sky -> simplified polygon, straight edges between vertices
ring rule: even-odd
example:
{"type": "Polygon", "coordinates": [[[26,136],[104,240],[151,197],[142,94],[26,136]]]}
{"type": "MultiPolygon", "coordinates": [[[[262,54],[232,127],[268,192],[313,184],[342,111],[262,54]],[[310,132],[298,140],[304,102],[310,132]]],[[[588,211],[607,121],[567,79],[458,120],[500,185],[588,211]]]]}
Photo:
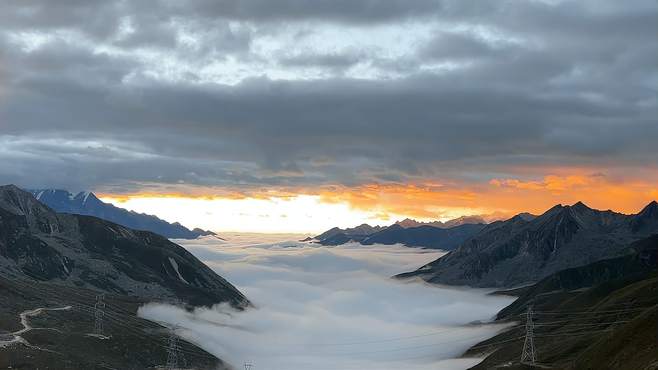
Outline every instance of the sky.
{"type": "Polygon", "coordinates": [[[254,231],[319,231],[339,220],[342,224],[367,222],[385,224],[406,217],[429,220],[476,214],[502,218],[524,211],[540,213],[558,203],[569,204],[582,201],[595,208],[633,213],[658,195],[658,71],[658,5],[655,0],[514,0],[486,1],[434,0],[307,0],[89,1],[6,0],[0,3],[0,180],[30,188],[58,188],[95,191],[108,201],[188,225],[221,230],[254,231]],[[308,221],[309,209],[323,219],[308,221]]]}
{"type": "Polygon", "coordinates": [[[443,252],[395,246],[349,244],[335,247],[325,247],[288,240],[289,236],[239,235],[227,234],[228,242],[210,238],[178,241],[210,267],[236,285],[252,301],[253,309],[238,312],[223,305],[187,311],[178,307],[160,304],[148,304],[139,308],[139,315],[144,318],[179,326],[178,334],[238,368],[244,363],[252,363],[256,369],[282,370],[304,368],[317,370],[354,369],[460,370],[476,365],[480,358],[457,358],[468,348],[506,328],[506,324],[487,324],[498,311],[513,301],[513,297],[489,295],[483,290],[449,288],[418,282],[402,282],[389,278],[394,274],[413,270],[440,256],[443,252]]]}

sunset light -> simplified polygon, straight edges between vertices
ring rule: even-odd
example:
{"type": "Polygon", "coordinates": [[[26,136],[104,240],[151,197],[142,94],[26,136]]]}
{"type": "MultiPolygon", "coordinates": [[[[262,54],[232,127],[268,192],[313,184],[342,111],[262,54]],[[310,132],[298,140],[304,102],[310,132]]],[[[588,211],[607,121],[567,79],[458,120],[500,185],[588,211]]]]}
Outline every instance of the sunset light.
{"type": "Polygon", "coordinates": [[[384,225],[390,223],[390,219],[382,219],[371,213],[351,209],[347,203],[322,203],[319,196],[304,195],[286,198],[256,199],[252,198],[236,199],[215,199],[172,197],[159,198],[155,197],[131,197],[126,200],[118,200],[108,197],[102,199],[128,209],[143,213],[156,214],[168,221],[173,222],[177,221],[189,227],[199,227],[219,232],[224,231],[282,233],[316,233],[334,226],[349,227],[365,222],[384,225]]]}
{"type": "Polygon", "coordinates": [[[457,185],[453,183],[427,182],[417,185],[375,184],[352,187],[338,186],[321,187],[315,190],[289,188],[284,190],[259,192],[255,190],[238,195],[213,195],[212,189],[190,189],[187,196],[184,187],[178,187],[179,192],[174,194],[140,193],[119,195],[103,194],[102,199],[118,206],[142,213],[155,214],[170,222],[179,222],[188,227],[199,227],[216,231],[317,233],[335,226],[350,227],[365,223],[376,225],[387,225],[405,218],[412,218],[420,221],[447,220],[463,216],[478,215],[489,221],[508,218],[523,211],[540,214],[556,204],[571,204],[581,201],[597,209],[608,209],[627,214],[638,212],[644,205],[658,197],[658,184],[641,181],[616,181],[598,173],[593,175],[546,176],[537,180],[495,179],[482,183],[457,185]]]}
{"type": "Polygon", "coordinates": [[[658,91],[657,0],[0,0],[0,369],[269,370],[476,370],[505,369],[658,370],[658,91]]]}

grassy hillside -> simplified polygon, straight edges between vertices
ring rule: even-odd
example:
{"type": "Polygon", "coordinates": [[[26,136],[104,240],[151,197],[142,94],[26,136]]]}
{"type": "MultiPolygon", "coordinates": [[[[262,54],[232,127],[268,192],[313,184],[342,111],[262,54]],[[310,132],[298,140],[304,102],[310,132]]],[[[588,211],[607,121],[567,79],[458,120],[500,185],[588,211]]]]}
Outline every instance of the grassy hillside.
{"type": "Polygon", "coordinates": [[[658,261],[658,237],[654,237],[632,244],[630,249],[633,253],[625,257],[599,262],[578,268],[561,271],[544,279],[535,285],[520,291],[521,295],[515,302],[499,313],[498,320],[519,322],[517,326],[470,349],[465,355],[487,355],[486,359],[472,369],[490,369],[495,368],[518,369],[546,368],[572,370],[597,370],[601,369],[622,370],[639,370],[658,369],[658,261]],[[524,341],[525,329],[525,311],[530,304],[534,308],[535,342],[538,354],[538,365],[533,367],[519,363],[524,341]]]}
{"type": "MultiPolygon", "coordinates": [[[[0,369],[35,369],[68,370],[91,369],[158,369],[166,365],[169,330],[162,326],[136,317],[137,308],[145,302],[119,295],[106,295],[103,323],[103,332],[108,338],[93,337],[95,291],[64,286],[50,283],[0,279],[0,362],[0,369]],[[27,318],[29,323],[34,329],[21,334],[24,344],[1,345],[13,337],[11,333],[23,328],[18,314],[40,308],[61,309],[41,312],[27,318]]],[[[220,360],[190,343],[179,340],[181,364],[185,363],[191,368],[203,370],[224,368],[220,360]]]]}

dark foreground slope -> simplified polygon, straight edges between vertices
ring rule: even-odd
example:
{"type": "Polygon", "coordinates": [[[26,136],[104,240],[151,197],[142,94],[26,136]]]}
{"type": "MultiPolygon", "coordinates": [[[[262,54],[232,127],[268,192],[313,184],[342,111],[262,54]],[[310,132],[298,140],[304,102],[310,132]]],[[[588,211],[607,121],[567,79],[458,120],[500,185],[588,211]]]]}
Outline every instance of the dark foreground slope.
{"type": "Polygon", "coordinates": [[[467,352],[467,356],[488,354],[483,362],[473,368],[479,370],[497,368],[520,369],[544,368],[578,370],[596,370],[600,369],[623,370],[645,370],[658,368],[658,235],[635,243],[631,246],[630,254],[623,257],[600,261],[586,266],[560,271],[542,280],[535,285],[516,291],[521,294],[517,300],[498,314],[498,321],[517,321],[519,325],[508,331],[477,345],[467,352]],[[538,355],[538,363],[535,367],[519,363],[525,335],[525,312],[531,304],[534,312],[535,342],[538,355]]]}
{"type": "MultiPolygon", "coordinates": [[[[0,306],[0,369],[47,370],[138,369],[163,369],[167,361],[169,330],[162,326],[136,317],[137,308],[145,302],[141,299],[111,294],[105,296],[106,305],[102,322],[104,338],[93,335],[95,321],[93,305],[97,292],[85,289],[68,287],[51,283],[0,279],[0,295],[3,300],[0,306]],[[17,335],[21,342],[7,345],[8,341],[17,339],[12,333],[24,329],[19,315],[31,311],[31,315],[27,316],[27,324],[35,328],[17,335]],[[48,310],[35,311],[41,308],[48,310]]],[[[205,370],[214,370],[227,368],[219,359],[188,342],[179,339],[179,363],[182,368],[205,370]]]]}
{"type": "Polygon", "coordinates": [[[511,287],[535,282],[555,272],[572,267],[582,266],[602,259],[620,256],[628,244],[658,232],[658,203],[652,202],[636,215],[626,215],[608,211],[593,210],[580,202],[571,206],[557,205],[536,219],[517,216],[511,219],[490,224],[450,253],[414,272],[400,275],[402,277],[418,276],[432,283],[481,287],[511,287]]]}
{"type": "MultiPolygon", "coordinates": [[[[39,202],[30,194],[13,186],[1,186],[0,191],[0,309],[0,368],[30,369],[154,369],[166,363],[166,341],[169,334],[164,328],[136,317],[137,308],[142,304],[155,301],[172,303],[186,307],[227,303],[239,308],[248,306],[249,302],[237,289],[181,247],[154,233],[133,230],[95,217],[57,213],[39,202]],[[110,338],[91,336],[93,325],[95,295],[106,293],[103,334],[110,338]],[[21,330],[31,326],[40,329],[21,330]]],[[[220,361],[190,344],[183,344],[183,352],[197,369],[210,369],[220,361]]]]}
{"type": "Polygon", "coordinates": [[[103,202],[99,199],[91,192],[81,192],[74,195],[65,190],[47,189],[41,189],[30,191],[38,200],[59,213],[67,213],[84,215],[97,217],[132,229],[150,231],[169,238],[180,239],[193,239],[204,235],[216,235],[209,231],[198,229],[191,230],[178,223],[169,223],[155,216],[131,211],[103,202]]]}

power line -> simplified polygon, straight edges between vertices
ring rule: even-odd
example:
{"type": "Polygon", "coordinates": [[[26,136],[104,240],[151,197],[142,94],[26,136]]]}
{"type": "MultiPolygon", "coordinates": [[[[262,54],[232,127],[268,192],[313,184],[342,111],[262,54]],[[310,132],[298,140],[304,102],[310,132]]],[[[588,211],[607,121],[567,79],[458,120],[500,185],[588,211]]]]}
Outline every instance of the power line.
{"type": "MultiPolygon", "coordinates": [[[[595,329],[600,326],[627,323],[628,321],[618,320],[609,322],[612,317],[605,319],[605,317],[644,310],[648,308],[631,308],[611,310],[591,311],[535,311],[529,306],[527,312],[518,316],[525,316],[525,336],[476,346],[470,349],[484,348],[519,340],[524,337],[524,352],[528,349],[528,357],[526,363],[537,364],[537,352],[535,346],[535,340],[541,338],[578,336],[596,333],[609,332],[610,329],[586,331],[588,328],[595,329]],[[548,318],[557,315],[563,315],[567,317],[573,317],[573,320],[553,320],[541,322],[535,317],[539,315],[548,318]],[[605,322],[587,324],[571,323],[576,320],[588,321],[597,319],[605,322]],[[548,334],[534,332],[537,327],[546,327],[548,334]],[[551,326],[563,328],[569,332],[562,332],[558,330],[551,330],[551,326]],[[594,317],[578,316],[580,315],[590,315],[594,317]],[[560,325],[560,323],[568,322],[564,325],[560,325]]],[[[136,334],[141,337],[160,342],[151,336],[146,336],[140,329],[151,329],[146,323],[163,324],[153,320],[147,320],[137,317],[134,312],[130,312],[125,318],[117,312],[124,311],[112,306],[112,310],[117,311],[116,318],[112,313],[103,311],[102,319],[116,321],[116,325],[136,334]],[[127,320],[131,320],[133,324],[126,324],[127,320]]],[[[464,329],[463,327],[410,336],[358,342],[332,343],[319,343],[314,346],[341,346],[388,342],[436,335],[464,329]]],[[[376,351],[330,353],[330,355],[354,355],[398,351],[404,351],[435,346],[441,343],[376,351]]],[[[176,352],[179,367],[183,360],[182,353],[191,353],[180,347],[178,338],[176,338],[176,352]]],[[[98,308],[96,304],[92,310],[88,304],[79,303],[79,311],[95,312],[98,308]]],[[[66,300],[77,301],[73,298],[57,296],[58,301],[66,300]]],[[[253,370],[253,365],[245,362],[245,370],[253,370]]],[[[72,291],[72,296],[85,296],[79,292],[72,291]]],[[[166,348],[172,348],[169,344],[172,332],[170,330],[170,336],[166,348]]],[[[465,337],[462,341],[472,339],[465,337]]],[[[522,353],[522,362],[525,360],[522,353]]],[[[42,294],[47,295],[46,290],[42,294]]]]}
{"type": "Polygon", "coordinates": [[[422,334],[407,336],[393,337],[385,339],[376,340],[360,341],[349,342],[335,343],[317,343],[305,344],[305,346],[329,347],[338,346],[345,346],[367,344],[372,344],[399,341],[434,336],[452,332],[462,331],[466,328],[463,327],[456,328],[452,328],[443,330],[439,330],[422,334]]]}
{"type": "MultiPolygon", "coordinates": [[[[155,322],[137,317],[135,313],[121,309],[116,306],[112,306],[112,311],[126,312],[120,316],[115,316],[109,311],[103,309],[103,323],[108,320],[112,321],[112,325],[119,327],[124,331],[140,338],[148,340],[162,348],[167,348],[167,339],[157,338],[144,334],[140,329],[151,329],[165,326],[155,322]],[[133,322],[130,324],[125,324],[126,319],[133,322]],[[153,326],[146,325],[151,323],[153,326]]],[[[64,300],[61,295],[57,295],[47,290],[41,285],[26,281],[19,282],[14,280],[15,285],[31,288],[29,290],[54,301],[63,302],[75,302],[73,309],[90,314],[95,319],[96,303],[92,306],[87,303],[90,295],[94,291],[89,291],[89,296],[76,291],[71,291],[64,300]]],[[[185,362],[184,354],[203,359],[215,360],[215,357],[204,352],[183,348],[179,346],[179,362],[185,362]]],[[[69,287],[58,285],[64,288],[69,287]]]]}
{"type": "MultiPolygon", "coordinates": [[[[564,315],[568,316],[573,315],[610,315],[619,313],[632,312],[647,309],[649,307],[639,307],[635,308],[631,308],[611,310],[581,311],[536,311],[535,314],[538,315],[552,315],[550,316],[559,315],[564,315]]],[[[526,314],[523,313],[518,315],[522,316],[526,314]]]]}
{"type": "Polygon", "coordinates": [[[603,326],[608,326],[618,324],[624,324],[630,322],[629,320],[618,320],[620,321],[604,322],[600,323],[578,324],[569,324],[551,323],[547,323],[535,324],[535,327],[540,327],[553,328],[564,329],[583,328],[603,326]]]}

